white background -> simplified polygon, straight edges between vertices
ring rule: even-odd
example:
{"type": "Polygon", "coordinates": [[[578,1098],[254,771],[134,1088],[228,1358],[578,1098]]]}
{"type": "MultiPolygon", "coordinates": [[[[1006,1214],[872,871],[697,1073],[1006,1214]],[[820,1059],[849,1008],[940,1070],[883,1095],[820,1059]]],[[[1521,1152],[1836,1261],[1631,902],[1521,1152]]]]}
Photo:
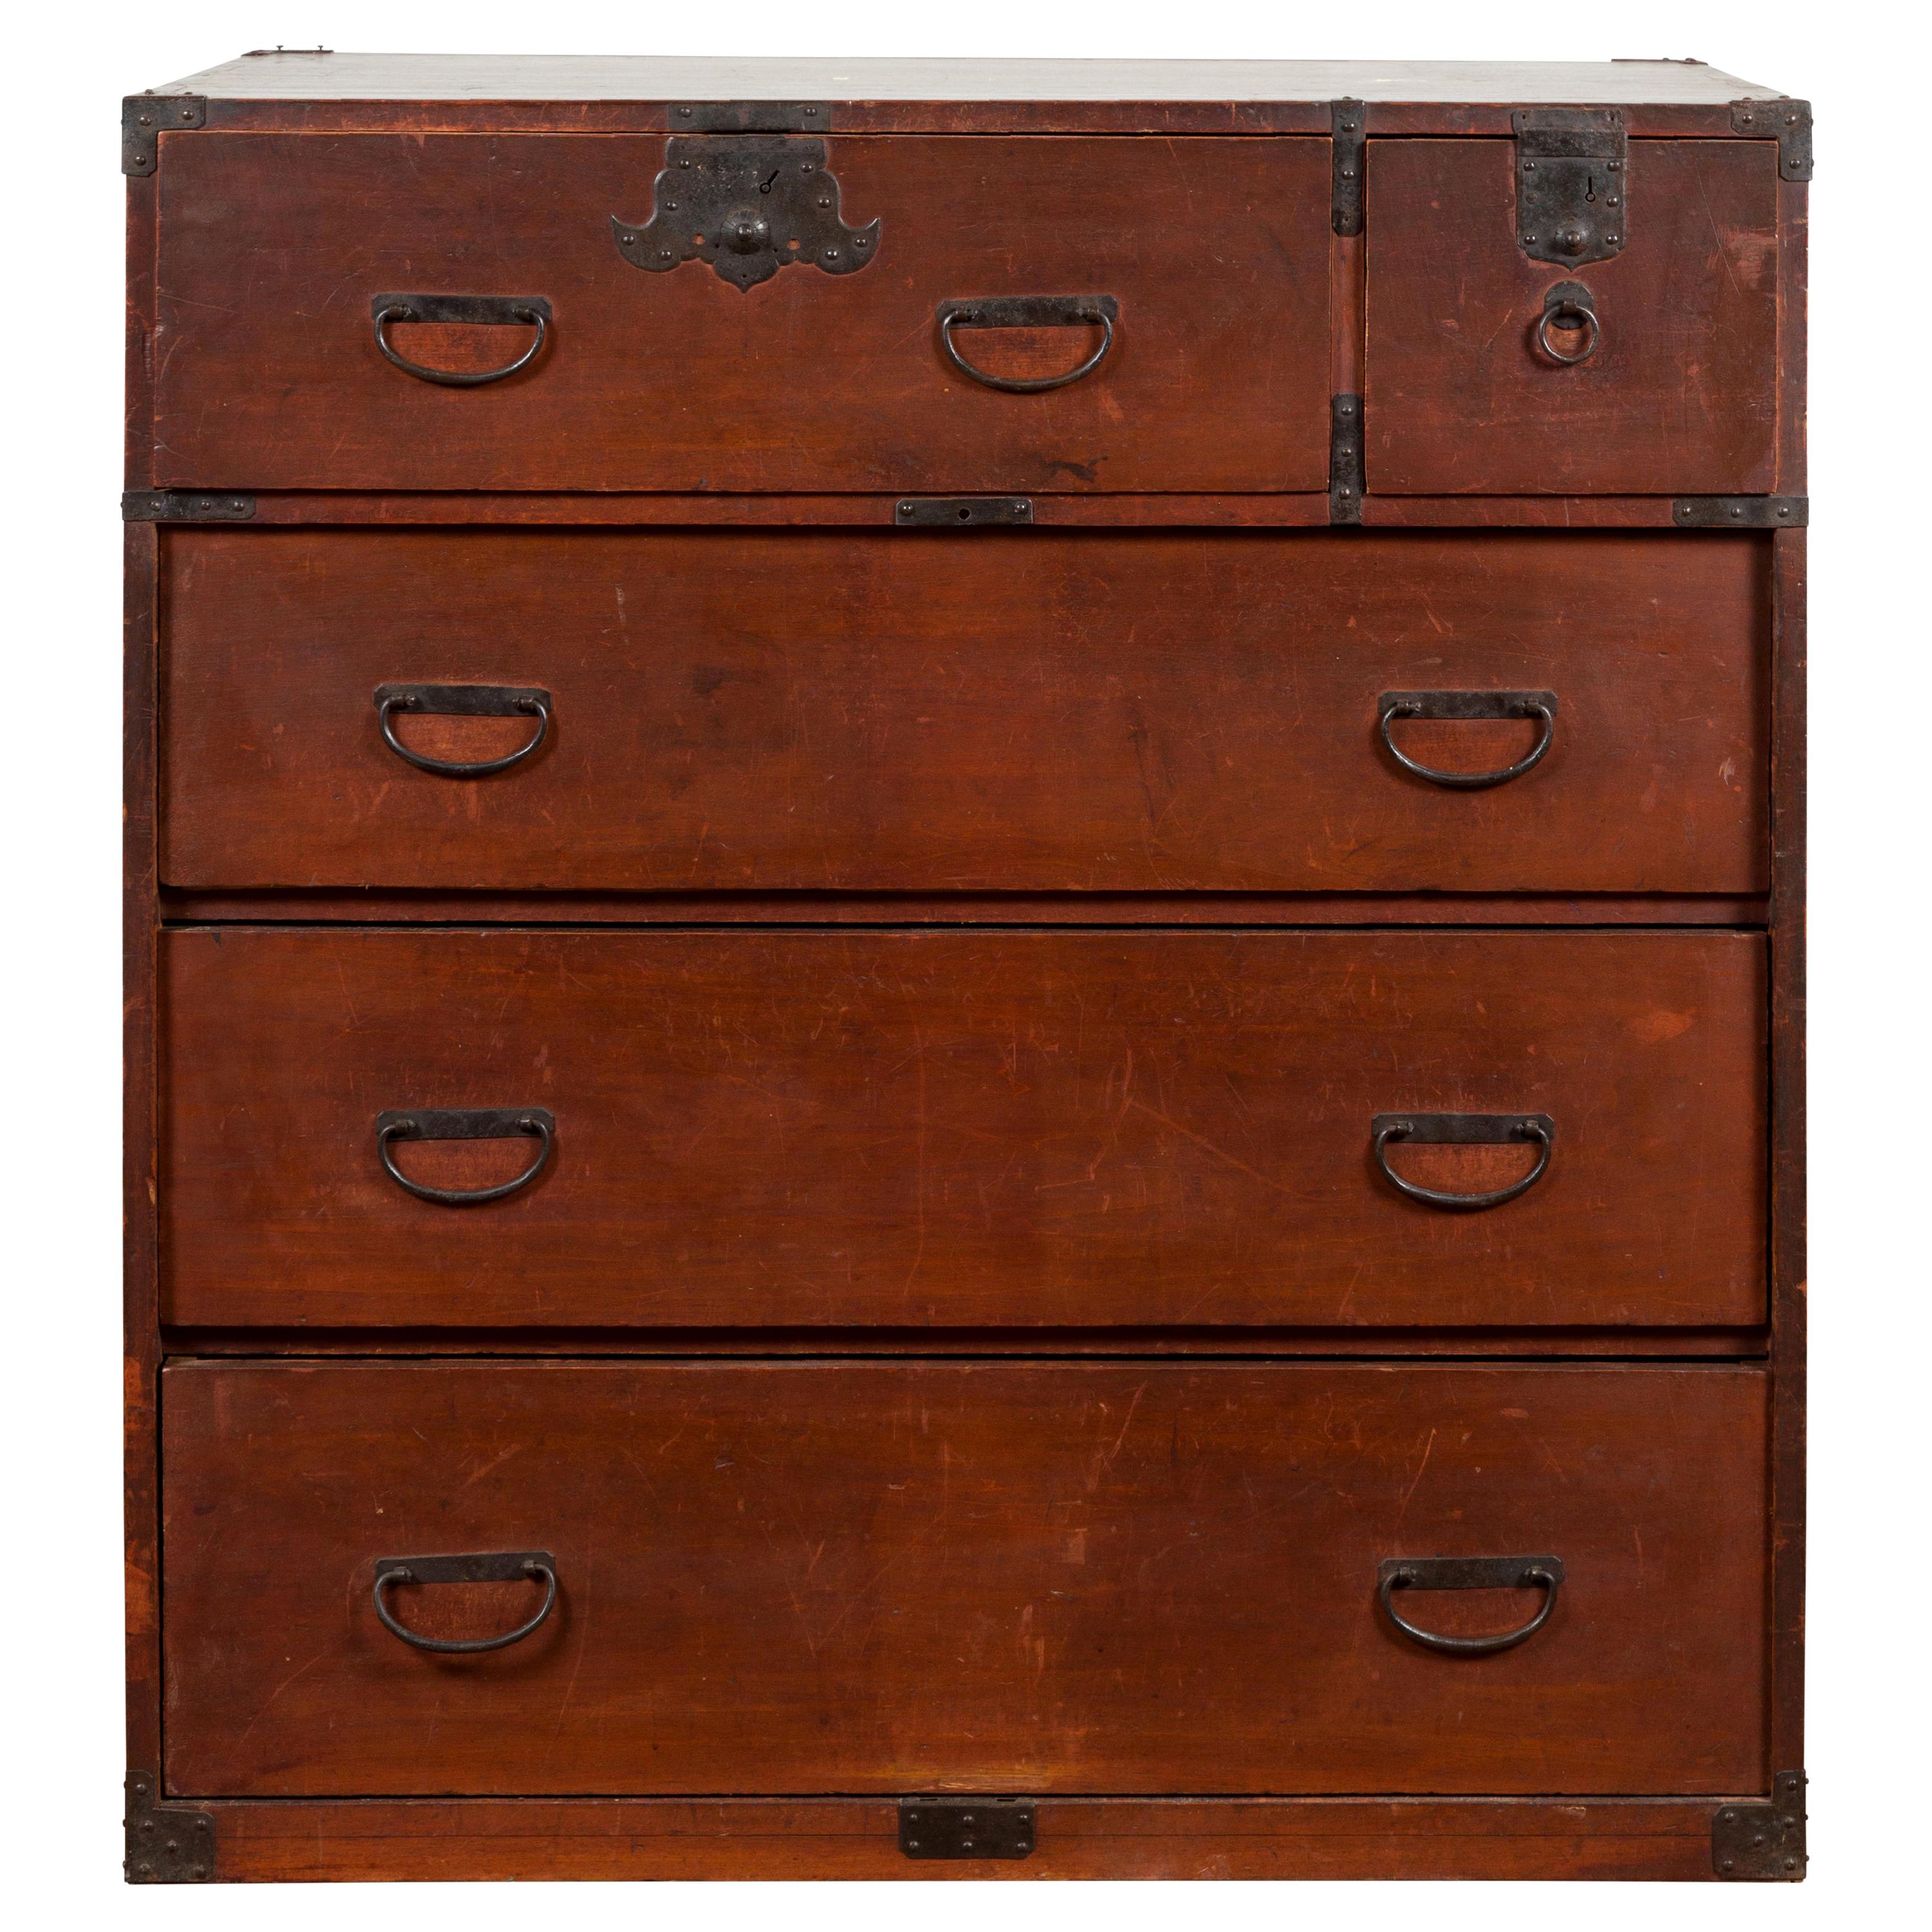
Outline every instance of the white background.
{"type": "Polygon", "coordinates": [[[803,1932],[896,1923],[1164,1928],[1177,1913],[1271,1927],[1285,1915],[1363,1922],[1853,1924],[1852,1914],[1923,1909],[1931,1735],[1923,1590],[1931,1292],[1917,1177],[1930,1110],[1924,1006],[1929,692],[1925,554],[1932,496],[1924,407],[1932,118],[1924,100],[1923,9],[1808,1],[1360,0],[1303,8],[1204,0],[742,0],[706,7],[380,0],[380,4],[43,6],[17,16],[7,38],[5,629],[0,782],[5,788],[4,1276],[6,1562],[0,1580],[0,1872],[19,1924],[280,1925],[338,1931],[369,1916],[460,1910],[473,1924],[732,1927],[774,1917],[803,1932]],[[1583,59],[1680,55],[1811,98],[1819,154],[1812,199],[1813,1119],[1810,1883],[1803,1887],[739,1886],[128,1890],[121,1886],[117,808],[122,179],[116,170],[120,96],[182,76],[257,46],[497,52],[1583,59]]]}

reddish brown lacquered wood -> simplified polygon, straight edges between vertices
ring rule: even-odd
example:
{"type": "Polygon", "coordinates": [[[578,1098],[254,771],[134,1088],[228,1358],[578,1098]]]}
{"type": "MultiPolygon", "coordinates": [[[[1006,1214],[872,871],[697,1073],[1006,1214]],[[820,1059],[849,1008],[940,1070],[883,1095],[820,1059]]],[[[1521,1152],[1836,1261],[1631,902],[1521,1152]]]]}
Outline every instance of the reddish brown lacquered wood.
{"type": "Polygon", "coordinates": [[[1528,257],[1514,230],[1514,142],[1382,140],[1369,144],[1366,471],[1370,491],[1435,494],[1592,491],[1762,492],[1773,488],[1778,431],[1778,181],[1774,146],[1762,142],[1644,141],[1630,146],[1629,240],[1617,256],[1570,270],[1528,257]],[[1602,344],[1586,363],[1562,368],[1532,346],[1546,290],[1564,280],[1581,280],[1596,296],[1602,344]]]}
{"type": "MultiPolygon", "coordinates": [[[[1097,532],[268,531],[214,528],[170,532],[164,875],[172,886],[569,890],[1756,891],[1765,887],[1768,540],[1721,535],[1097,532]],[[1448,790],[1402,771],[1378,738],[1379,692],[1550,688],[1559,704],[1550,752],[1531,773],[1489,790],[1448,790]],[[385,746],[371,694],[393,682],[532,686],[553,694],[551,737],[529,763],[479,781],[418,771],[385,746]]],[[[1452,772],[1506,768],[1538,742],[1531,722],[1400,723],[1404,753],[1452,772]]],[[[530,740],[529,719],[398,720],[404,742],[446,758],[490,759],[530,740]]]]}
{"type": "MultiPolygon", "coordinates": [[[[1727,934],[1348,932],[314,931],[232,928],[170,933],[164,979],[171,1080],[164,1182],[167,1319],[196,1324],[1069,1326],[1222,1322],[1471,1325],[1754,1324],[1764,1315],[1763,942],[1727,934]],[[1445,1213],[1400,1197],[1371,1158],[1372,1117],[1406,1110],[1550,1114],[1557,1148],[1544,1180],[1488,1214],[1445,1213]],[[386,1108],[536,1106],[557,1117],[556,1153],[540,1180],[501,1202],[452,1209],[406,1195],[379,1166],[374,1121],[386,1108]]],[[[1523,1148],[1412,1149],[1395,1162],[1412,1180],[1466,1190],[1503,1185],[1530,1166],[1523,1148]]],[[[479,1186],[520,1170],[529,1142],[405,1150],[404,1168],[432,1184],[479,1186]]]]}
{"type": "MultiPolygon", "coordinates": [[[[665,145],[660,137],[262,136],[206,134],[172,146],[161,176],[158,481],[240,488],[931,490],[1320,490],[1327,484],[1329,144],[1314,140],[832,138],[830,158],[849,223],[882,222],[875,262],[850,276],[794,266],[744,293],[697,262],[662,274],[640,272],[618,252],[610,220],[648,220],[665,145]],[[1121,308],[1116,346],[1093,376],[1046,394],[1001,394],[958,374],[940,348],[934,314],[942,300],[1006,295],[1112,294],[1121,308]],[[385,363],[372,338],[370,298],[389,292],[544,296],[554,305],[554,340],[536,365],[505,383],[465,390],[418,382],[385,363]]],[[[478,368],[510,359],[527,344],[524,331],[440,330],[416,360],[462,354],[469,337],[478,368]]]]}
{"type": "MultiPolygon", "coordinates": [[[[176,1792],[268,1796],[919,1791],[1693,1793],[1751,1788],[1764,1750],[1765,1377],[1752,1370],[843,1364],[731,1365],[184,1364],[165,1371],[166,1781],[176,1792]],[[524,1547],[553,1552],[562,1594],[557,1615],[514,1649],[465,1659],[428,1657],[383,1630],[368,1602],[374,1562],[383,1556],[524,1547]],[[1568,1571],[1553,1617],[1529,1642],[1478,1659],[1444,1658],[1395,1634],[1376,1606],[1376,1566],[1390,1556],[1553,1555],[1568,1571]]],[[[398,1590],[397,1613],[427,1633],[474,1638],[528,1606],[533,1586],[398,1590]]],[[[1531,1591],[1413,1599],[1418,1620],[1462,1634],[1508,1628],[1540,1598],[1531,1591]]]]}
{"type": "Polygon", "coordinates": [[[218,1877],[236,1880],[818,1879],[866,1880],[1202,1880],[1349,1878],[1712,1880],[1711,1800],[1149,1799],[1052,1798],[1036,1804],[1036,1846],[1027,1861],[910,1861],[898,1850],[897,1805],[864,1798],[213,1801],[218,1877]]]}

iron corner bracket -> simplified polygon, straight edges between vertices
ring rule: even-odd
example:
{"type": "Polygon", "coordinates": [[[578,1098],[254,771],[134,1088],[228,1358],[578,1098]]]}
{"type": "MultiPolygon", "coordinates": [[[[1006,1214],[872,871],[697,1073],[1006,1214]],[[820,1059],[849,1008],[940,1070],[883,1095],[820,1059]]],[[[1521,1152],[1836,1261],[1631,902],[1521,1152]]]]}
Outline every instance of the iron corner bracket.
{"type": "Polygon", "coordinates": [[[1346,98],[1331,103],[1332,227],[1338,236],[1356,236],[1363,233],[1364,218],[1365,103],[1346,98]]]}
{"type": "Polygon", "coordinates": [[[1682,497],[1673,500],[1672,519],[1675,526],[1688,529],[1770,530],[1808,527],[1810,518],[1808,496],[1743,496],[1682,497]]]}
{"type": "Polygon", "coordinates": [[[1735,100],[1730,105],[1733,133],[1748,137],[1776,138],[1778,144],[1780,178],[1790,182],[1809,182],[1814,176],[1813,110],[1808,100],[1786,98],[1735,100]]]}
{"type": "Polygon", "coordinates": [[[1770,1802],[1724,1804],[1714,1814],[1712,1823],[1712,1854],[1713,1874],[1720,1880],[1797,1882],[1804,1880],[1807,1869],[1805,1792],[1807,1777],[1801,1769],[1774,1774],[1770,1802]]]}
{"type": "Polygon", "coordinates": [[[205,97],[187,94],[171,95],[137,95],[123,99],[122,123],[122,172],[129,176],[147,176],[155,172],[158,157],[158,136],[164,131],[185,131],[201,129],[206,124],[207,104],[205,97]]]}
{"type": "Polygon", "coordinates": [[[1337,394],[1331,398],[1331,436],[1329,479],[1330,518],[1330,525],[1359,525],[1362,520],[1362,504],[1366,488],[1363,398],[1358,394],[1337,394]]]}
{"type": "Polygon", "coordinates": [[[1037,1841],[1036,1806],[1033,1803],[1010,1798],[931,1796],[902,1798],[898,1806],[898,1846],[902,1856],[916,1861],[1024,1860],[1030,1856],[1037,1841]]]}
{"type": "Polygon", "coordinates": [[[121,502],[123,522],[208,523],[248,520],[256,514],[255,496],[244,493],[162,490],[124,492],[121,502]]]}
{"type": "Polygon", "coordinates": [[[129,1884],[173,1884],[211,1882],[215,1876],[216,1838],[214,1819],[208,1812],[184,1807],[163,1806],[158,1801],[159,1780],[154,1773],[135,1768],[125,1778],[125,1853],[123,1874],[129,1884]]]}

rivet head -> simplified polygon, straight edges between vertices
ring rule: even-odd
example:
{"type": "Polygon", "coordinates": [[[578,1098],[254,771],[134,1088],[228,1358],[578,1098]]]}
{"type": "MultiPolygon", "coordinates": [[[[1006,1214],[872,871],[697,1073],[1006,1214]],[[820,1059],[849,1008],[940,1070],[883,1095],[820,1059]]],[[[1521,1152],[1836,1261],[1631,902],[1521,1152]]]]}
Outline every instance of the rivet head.
{"type": "Polygon", "coordinates": [[[146,113],[138,116],[139,124],[143,128],[152,125],[152,117],[146,113]]]}
{"type": "Polygon", "coordinates": [[[1735,1860],[1727,1858],[1722,1862],[1722,1869],[1727,1872],[1735,1870],[1735,1860]]]}
{"type": "Polygon", "coordinates": [[[1720,1817],[1725,1822],[1732,1822],[1735,1817],[1735,1812],[1729,1808],[1721,1812],[1720,1817]]]}

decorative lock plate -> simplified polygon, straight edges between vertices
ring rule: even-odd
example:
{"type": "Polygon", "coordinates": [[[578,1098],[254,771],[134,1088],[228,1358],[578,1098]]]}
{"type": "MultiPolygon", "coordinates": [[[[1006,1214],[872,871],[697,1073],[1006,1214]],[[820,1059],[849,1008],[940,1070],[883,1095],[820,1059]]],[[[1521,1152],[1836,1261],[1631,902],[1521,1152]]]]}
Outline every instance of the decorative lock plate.
{"type": "Polygon", "coordinates": [[[667,142],[665,166],[656,178],[654,212],[642,224],[611,218],[618,250],[636,268],[664,273],[695,259],[708,262],[719,277],[743,291],[770,279],[784,267],[808,264],[832,275],[855,273],[867,266],[877,252],[880,223],[876,219],[864,229],[850,228],[839,217],[840,186],[827,165],[827,144],[823,140],[764,133],[671,136],[667,142]]]}
{"type": "Polygon", "coordinates": [[[1514,114],[1518,244],[1530,260],[1563,264],[1580,264],[1606,260],[1621,252],[1628,236],[1628,141],[1620,112],[1615,109],[1518,109],[1514,114]]]}

